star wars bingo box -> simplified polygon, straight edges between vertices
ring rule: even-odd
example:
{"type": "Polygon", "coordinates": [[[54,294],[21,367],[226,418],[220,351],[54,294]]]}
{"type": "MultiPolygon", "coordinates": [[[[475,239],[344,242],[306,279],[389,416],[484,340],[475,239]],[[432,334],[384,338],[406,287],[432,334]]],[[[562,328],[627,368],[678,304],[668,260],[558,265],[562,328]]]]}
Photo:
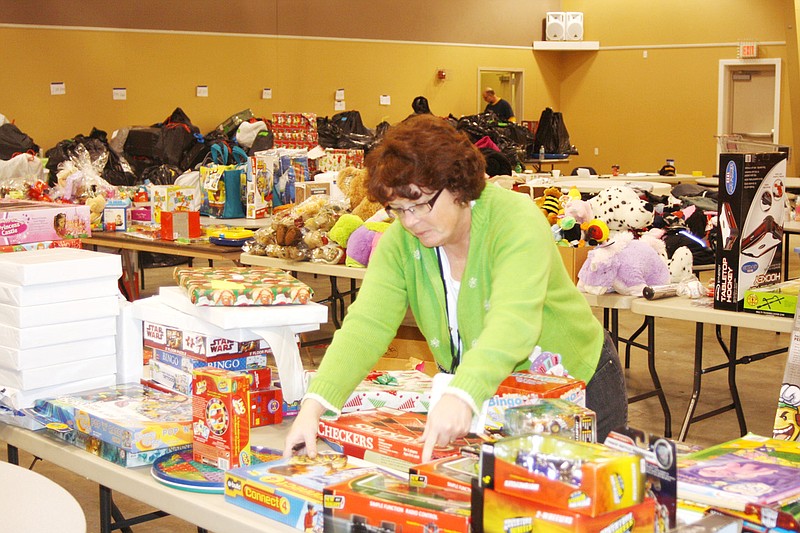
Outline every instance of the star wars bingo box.
{"type": "Polygon", "coordinates": [[[641,503],[592,517],[502,493],[480,486],[476,479],[472,494],[472,532],[477,533],[507,533],[517,531],[535,533],[591,533],[602,532],[651,533],[662,529],[654,530],[655,510],[655,503],[653,499],[646,499],[641,503]]]}
{"type": "MultiPolygon", "coordinates": [[[[406,472],[411,466],[422,462],[423,444],[415,442],[423,433],[427,418],[426,414],[405,412],[393,409],[381,408],[375,411],[343,414],[337,420],[320,419],[318,435],[336,449],[348,455],[370,461],[379,465],[406,472]]],[[[432,458],[437,458],[458,455],[462,447],[475,446],[484,441],[476,437],[458,439],[447,446],[434,448],[432,458]]]]}
{"type": "Polygon", "coordinates": [[[595,516],[643,502],[645,466],[643,459],[634,455],[613,450],[602,445],[580,442],[549,435],[527,435],[502,439],[493,443],[483,443],[481,450],[481,477],[482,485],[495,491],[590,516],[595,516]]]}
{"type": "Polygon", "coordinates": [[[466,492],[436,487],[412,487],[405,481],[379,473],[360,476],[325,488],[323,497],[325,533],[347,533],[361,531],[423,533],[438,532],[470,532],[470,495],[466,492]]]}
{"type": "Polygon", "coordinates": [[[249,441],[250,435],[250,424],[248,378],[240,373],[209,367],[194,369],[192,405],[194,438],[193,443],[194,460],[226,470],[248,464],[250,451],[249,441]]]}
{"type": "Polygon", "coordinates": [[[781,282],[782,243],[786,196],[785,185],[787,154],[780,152],[759,153],[721,153],[719,163],[720,183],[718,201],[718,237],[715,272],[714,309],[742,311],[745,291],[752,288],[781,282]]]}
{"type": "Polygon", "coordinates": [[[156,348],[195,358],[208,358],[226,355],[240,355],[271,354],[270,348],[264,339],[253,335],[251,339],[237,340],[215,336],[145,320],[143,320],[143,339],[145,348],[156,348]]]}
{"type": "Polygon", "coordinates": [[[228,470],[225,475],[225,501],[306,532],[323,533],[323,490],[325,486],[368,474],[387,473],[374,465],[333,452],[321,451],[312,459],[304,455],[228,470]]]}

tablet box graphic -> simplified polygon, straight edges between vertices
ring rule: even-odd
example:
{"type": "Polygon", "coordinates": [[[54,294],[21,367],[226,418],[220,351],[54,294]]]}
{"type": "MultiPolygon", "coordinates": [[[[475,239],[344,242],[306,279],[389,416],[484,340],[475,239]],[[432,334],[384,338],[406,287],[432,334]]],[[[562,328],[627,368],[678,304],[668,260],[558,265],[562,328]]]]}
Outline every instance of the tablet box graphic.
{"type": "Polygon", "coordinates": [[[765,152],[761,153],[720,153],[719,169],[721,186],[719,192],[718,243],[716,255],[714,305],[716,309],[739,311],[743,309],[745,290],[780,282],[782,257],[782,238],[786,196],[785,185],[787,154],[782,152],[765,152]]]}

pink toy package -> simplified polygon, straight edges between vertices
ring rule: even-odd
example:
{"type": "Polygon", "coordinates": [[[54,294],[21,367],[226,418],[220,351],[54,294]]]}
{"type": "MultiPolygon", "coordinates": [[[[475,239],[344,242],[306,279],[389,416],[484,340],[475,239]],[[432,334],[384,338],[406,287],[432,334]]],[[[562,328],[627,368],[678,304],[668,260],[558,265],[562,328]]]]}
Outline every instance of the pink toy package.
{"type": "Polygon", "coordinates": [[[12,245],[43,241],[54,241],[71,238],[91,237],[90,212],[88,206],[73,204],[62,204],[32,201],[2,199],[0,203],[0,245],[12,245]]]}

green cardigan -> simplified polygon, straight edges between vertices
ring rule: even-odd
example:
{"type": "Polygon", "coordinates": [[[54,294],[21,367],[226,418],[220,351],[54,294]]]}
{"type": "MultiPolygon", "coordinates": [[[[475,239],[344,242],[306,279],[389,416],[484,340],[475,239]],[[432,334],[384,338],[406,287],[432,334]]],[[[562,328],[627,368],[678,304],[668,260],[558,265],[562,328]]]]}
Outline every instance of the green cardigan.
{"type": "MultiPolygon", "coordinates": [[[[588,383],[595,370],[604,340],[604,331],[584,298],[567,274],[548,224],[540,209],[525,195],[488,184],[473,206],[469,251],[457,304],[459,330],[463,344],[462,360],[449,386],[473,401],[472,409],[478,409],[510,372],[529,367],[528,357],[537,345],[544,351],[562,354],[563,365],[571,375],[588,383]]],[[[445,369],[451,368],[451,355],[443,285],[435,249],[425,247],[396,221],[386,230],[373,254],[356,300],[349,308],[341,329],[336,332],[306,395],[321,401],[326,407],[337,411],[386,350],[403,320],[409,306],[437,362],[445,369]]]]}

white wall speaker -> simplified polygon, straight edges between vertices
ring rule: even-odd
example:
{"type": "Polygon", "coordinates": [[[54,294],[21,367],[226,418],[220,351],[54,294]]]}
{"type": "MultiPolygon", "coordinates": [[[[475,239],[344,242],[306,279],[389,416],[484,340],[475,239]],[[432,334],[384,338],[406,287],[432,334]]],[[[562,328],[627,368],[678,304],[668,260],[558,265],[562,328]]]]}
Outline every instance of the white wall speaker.
{"type": "Polygon", "coordinates": [[[567,40],[576,41],[583,40],[584,31],[583,12],[565,12],[565,39],[567,40]]]}
{"type": "Polygon", "coordinates": [[[546,24],[545,28],[546,38],[549,41],[557,41],[564,40],[566,28],[565,23],[565,12],[546,12],[546,24]]]}

